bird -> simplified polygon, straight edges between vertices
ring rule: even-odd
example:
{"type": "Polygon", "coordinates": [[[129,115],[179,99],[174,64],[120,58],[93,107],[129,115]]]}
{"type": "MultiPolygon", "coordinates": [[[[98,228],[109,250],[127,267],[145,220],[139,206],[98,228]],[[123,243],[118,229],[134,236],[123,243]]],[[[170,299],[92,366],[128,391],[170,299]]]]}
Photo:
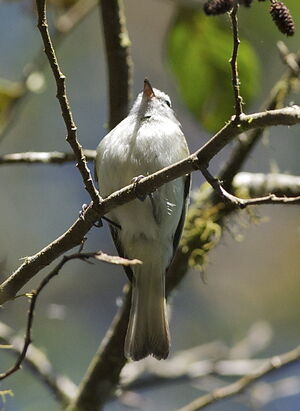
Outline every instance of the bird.
{"type": "MultiPolygon", "coordinates": [[[[132,201],[111,210],[107,215],[113,240],[120,256],[131,259],[136,258],[142,261],[142,264],[123,267],[132,285],[131,307],[124,347],[124,355],[128,360],[137,361],[150,355],[159,360],[168,358],[170,347],[170,334],[167,316],[165,291],[166,273],[173,259],[182,233],[187,207],[190,188],[190,175],[187,174],[163,185],[150,194],[137,198],[132,201]]],[[[96,151],[95,173],[99,186],[100,196],[106,197],[127,185],[153,173],[186,158],[189,154],[188,146],[180,124],[176,117],[167,94],[151,86],[149,80],[145,78],[143,91],[139,93],[128,115],[100,141],[96,151]]]]}

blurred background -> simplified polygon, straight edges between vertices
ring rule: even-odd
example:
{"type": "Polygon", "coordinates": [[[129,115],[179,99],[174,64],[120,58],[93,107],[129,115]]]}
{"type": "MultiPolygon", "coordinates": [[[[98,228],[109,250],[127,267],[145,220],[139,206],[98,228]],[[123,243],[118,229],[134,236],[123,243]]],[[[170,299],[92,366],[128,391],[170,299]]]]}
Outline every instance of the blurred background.
{"type": "MultiPolygon", "coordinates": [[[[253,348],[250,344],[260,341],[254,356],[262,358],[289,350],[299,344],[300,282],[300,212],[297,206],[263,206],[250,210],[258,217],[256,225],[247,210],[235,213],[228,222],[221,243],[210,253],[205,284],[198,271],[190,270],[171,301],[172,356],[178,351],[217,341],[228,348],[232,358],[245,358],[253,348]]],[[[228,61],[231,49],[230,22],[226,15],[215,18],[204,16],[198,1],[144,0],[126,0],[125,8],[134,64],[134,96],[141,90],[144,77],[148,77],[154,86],[169,93],[192,152],[205,143],[233,112],[228,61]],[[181,39],[197,57],[191,62],[178,51],[180,33],[191,17],[196,18],[199,33],[181,39]],[[191,69],[190,84],[184,83],[186,67],[191,69]],[[205,108],[201,99],[207,95],[212,101],[205,108]]],[[[34,344],[45,352],[57,372],[68,375],[75,383],[79,383],[114,315],[126,278],[121,268],[98,263],[91,265],[76,261],[67,264],[56,278],[46,288],[38,301],[33,332],[34,344]]],[[[75,165],[0,165],[1,197],[0,201],[1,281],[20,265],[23,257],[32,255],[64,232],[77,217],[83,203],[89,202],[75,165]]],[[[97,7],[63,39],[57,49],[58,58],[67,81],[70,103],[78,129],[78,137],[84,148],[94,149],[107,131],[107,86],[105,53],[99,11],[97,7]]],[[[269,3],[254,1],[251,8],[240,7],[241,64],[242,94],[247,102],[244,110],[251,112],[259,109],[274,83],[286,69],[280,60],[275,42],[284,40],[292,52],[299,47],[299,31],[291,38],[285,38],[275,27],[268,12],[269,3]]],[[[70,151],[65,139],[66,132],[55,95],[54,81],[46,63],[45,70],[36,74],[34,92],[27,98],[9,128],[0,138],[0,153],[32,151],[70,151]]],[[[18,82],[41,50],[41,39],[37,29],[34,3],[25,1],[0,1],[0,78],[0,103],[5,112],[7,101],[20,93],[18,82]]],[[[232,410],[295,411],[300,409],[300,368],[293,365],[266,379],[242,395],[210,407],[211,410],[232,410]]],[[[219,378],[211,376],[139,389],[124,401],[112,401],[106,406],[107,410],[121,411],[131,406],[144,410],[174,410],[221,383],[219,378]]],[[[253,172],[277,171],[298,175],[300,171],[299,156],[299,127],[271,127],[248,160],[243,170],[253,172]]],[[[42,384],[24,369],[1,383],[0,390],[12,389],[15,395],[0,406],[2,410],[45,411],[59,410],[59,406],[42,384]]],[[[20,335],[24,334],[28,302],[26,298],[20,298],[1,307],[0,319],[20,335]]],[[[108,253],[116,254],[106,226],[92,229],[87,236],[85,251],[103,250],[108,253]]],[[[216,174],[226,160],[230,148],[226,148],[212,163],[212,171],[216,174]]],[[[298,0],[286,0],[287,4],[300,28],[298,0]]],[[[11,364],[13,359],[6,351],[0,350],[1,373],[11,364]]],[[[24,292],[31,291],[50,270],[49,266],[24,288],[24,292]]],[[[203,181],[199,172],[193,174],[193,186],[195,190],[203,181]]],[[[56,8],[50,6],[49,15],[54,20],[58,12],[56,8]]],[[[293,94],[287,103],[294,101],[299,104],[299,96],[293,94]]]]}

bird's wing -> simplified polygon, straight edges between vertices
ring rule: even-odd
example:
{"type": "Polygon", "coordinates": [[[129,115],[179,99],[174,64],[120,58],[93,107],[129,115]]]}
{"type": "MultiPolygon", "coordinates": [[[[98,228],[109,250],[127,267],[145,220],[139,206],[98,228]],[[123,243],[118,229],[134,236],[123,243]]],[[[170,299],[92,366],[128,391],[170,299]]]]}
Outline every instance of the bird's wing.
{"type": "MultiPolygon", "coordinates": [[[[123,251],[120,240],[119,239],[119,231],[123,228],[118,228],[110,224],[109,226],[114,243],[118,253],[120,257],[124,258],[128,258],[123,251]]],[[[128,266],[123,266],[124,269],[127,276],[130,281],[132,281],[133,275],[133,273],[130,267],[128,266]]]]}
{"type": "Polygon", "coordinates": [[[180,239],[184,224],[186,212],[188,197],[190,189],[191,183],[191,175],[187,175],[185,178],[184,187],[184,199],[181,216],[176,230],[174,235],[173,242],[173,258],[175,254],[180,240],[180,239]]]}

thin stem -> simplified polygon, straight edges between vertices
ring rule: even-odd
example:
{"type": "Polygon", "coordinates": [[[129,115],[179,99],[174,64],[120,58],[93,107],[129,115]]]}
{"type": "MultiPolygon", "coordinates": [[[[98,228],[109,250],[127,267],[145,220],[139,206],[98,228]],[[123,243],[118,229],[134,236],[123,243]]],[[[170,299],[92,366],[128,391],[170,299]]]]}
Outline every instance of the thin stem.
{"type": "Polygon", "coordinates": [[[233,47],[232,56],[230,60],[231,69],[232,73],[232,83],[234,95],[235,105],[235,110],[236,120],[238,120],[243,111],[242,110],[242,98],[240,95],[240,84],[237,65],[238,51],[240,42],[238,34],[238,19],[237,17],[239,5],[237,1],[230,14],[231,22],[232,26],[233,40],[233,47]]]}
{"type": "Polygon", "coordinates": [[[293,205],[300,204],[300,196],[290,197],[282,196],[284,197],[279,197],[274,194],[269,194],[265,196],[261,197],[247,199],[243,199],[229,193],[223,186],[220,180],[216,178],[211,175],[207,168],[200,168],[203,175],[212,187],[221,198],[230,205],[234,207],[237,207],[242,209],[250,205],[273,204],[291,204],[293,205]]]}

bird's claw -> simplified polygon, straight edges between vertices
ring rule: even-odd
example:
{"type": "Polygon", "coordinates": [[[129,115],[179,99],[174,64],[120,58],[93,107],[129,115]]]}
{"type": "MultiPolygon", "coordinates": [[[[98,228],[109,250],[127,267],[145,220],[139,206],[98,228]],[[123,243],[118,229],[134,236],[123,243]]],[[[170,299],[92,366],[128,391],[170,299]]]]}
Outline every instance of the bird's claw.
{"type": "Polygon", "coordinates": [[[137,199],[141,201],[145,201],[147,194],[143,193],[139,193],[138,190],[138,185],[140,181],[141,180],[146,177],[144,175],[140,175],[138,176],[133,178],[131,182],[133,183],[135,187],[134,188],[136,193],[137,199]]]}
{"type": "MultiPolygon", "coordinates": [[[[79,212],[79,218],[83,220],[84,220],[84,214],[88,207],[88,206],[85,202],[82,206],[80,211],[79,212]]],[[[93,224],[93,226],[97,228],[101,228],[103,225],[101,217],[98,222],[93,224]]]]}

